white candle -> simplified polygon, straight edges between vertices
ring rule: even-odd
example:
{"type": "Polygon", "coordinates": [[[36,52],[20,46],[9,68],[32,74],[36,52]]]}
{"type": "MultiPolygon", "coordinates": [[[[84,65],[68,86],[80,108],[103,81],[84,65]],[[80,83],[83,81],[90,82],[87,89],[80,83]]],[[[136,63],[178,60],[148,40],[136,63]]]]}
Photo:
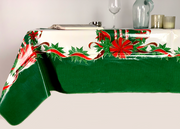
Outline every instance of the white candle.
{"type": "Polygon", "coordinates": [[[164,24],[163,22],[163,27],[167,29],[173,29],[175,25],[173,22],[165,22],[164,24]]]}
{"type": "Polygon", "coordinates": [[[175,27],[175,16],[165,16],[167,17],[163,17],[163,28],[168,29],[174,29],[175,27]]]}

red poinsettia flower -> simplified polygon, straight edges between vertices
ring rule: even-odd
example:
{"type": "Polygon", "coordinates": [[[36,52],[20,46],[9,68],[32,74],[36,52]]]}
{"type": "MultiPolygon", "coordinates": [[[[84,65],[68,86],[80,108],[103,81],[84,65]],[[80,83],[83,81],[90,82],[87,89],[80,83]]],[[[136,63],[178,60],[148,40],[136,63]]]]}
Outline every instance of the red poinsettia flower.
{"type": "Polygon", "coordinates": [[[125,58],[126,58],[126,55],[131,55],[132,54],[133,46],[131,41],[129,40],[124,39],[120,37],[119,39],[113,41],[112,44],[113,46],[110,47],[110,52],[112,52],[112,54],[114,57],[125,58]]]}
{"type": "Polygon", "coordinates": [[[100,30],[100,31],[97,37],[96,37],[99,41],[104,40],[106,39],[104,38],[108,38],[110,41],[111,37],[107,32],[100,30]]]}
{"type": "Polygon", "coordinates": [[[38,32],[39,31],[34,32],[32,31],[29,35],[33,41],[34,39],[35,41],[36,36],[37,38],[38,32]]]}

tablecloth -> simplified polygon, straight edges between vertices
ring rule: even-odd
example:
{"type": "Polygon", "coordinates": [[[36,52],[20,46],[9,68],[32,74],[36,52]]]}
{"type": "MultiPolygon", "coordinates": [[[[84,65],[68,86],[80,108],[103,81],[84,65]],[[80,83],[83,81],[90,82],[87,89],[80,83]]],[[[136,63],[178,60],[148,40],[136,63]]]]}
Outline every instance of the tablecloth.
{"type": "Polygon", "coordinates": [[[15,125],[19,124],[24,120],[47,98],[52,94],[49,92],[54,90],[61,93],[71,94],[80,93],[116,93],[128,92],[132,93],[136,92],[147,93],[168,93],[180,93],[180,30],[176,29],[171,30],[159,29],[128,29],[106,30],[62,30],[40,29],[28,31],[23,40],[13,66],[3,89],[2,90],[2,95],[0,99],[0,113],[10,124],[15,125]]]}

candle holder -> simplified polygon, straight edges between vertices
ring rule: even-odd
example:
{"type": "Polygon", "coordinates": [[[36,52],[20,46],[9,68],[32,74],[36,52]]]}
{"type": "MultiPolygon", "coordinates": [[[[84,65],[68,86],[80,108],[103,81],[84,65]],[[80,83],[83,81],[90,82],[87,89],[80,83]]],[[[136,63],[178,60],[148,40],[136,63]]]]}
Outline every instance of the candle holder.
{"type": "Polygon", "coordinates": [[[164,28],[163,27],[163,19],[164,15],[151,15],[151,28],[158,29],[164,28]]]}
{"type": "Polygon", "coordinates": [[[163,28],[166,29],[174,29],[175,27],[175,16],[165,16],[163,19],[163,28]]]}

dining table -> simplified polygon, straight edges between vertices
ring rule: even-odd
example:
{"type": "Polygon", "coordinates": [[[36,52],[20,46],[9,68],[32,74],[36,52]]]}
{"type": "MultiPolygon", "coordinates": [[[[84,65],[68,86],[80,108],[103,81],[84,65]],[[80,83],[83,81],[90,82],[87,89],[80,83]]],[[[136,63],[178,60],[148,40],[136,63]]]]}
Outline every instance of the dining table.
{"type": "Polygon", "coordinates": [[[171,94],[180,93],[180,29],[106,29],[60,30],[45,28],[28,30],[20,45],[20,47],[11,70],[3,88],[0,100],[0,115],[12,125],[18,125],[23,121],[44,101],[51,95],[51,91],[56,91],[65,94],[74,94],[117,93],[173,93],[171,94]]]}

